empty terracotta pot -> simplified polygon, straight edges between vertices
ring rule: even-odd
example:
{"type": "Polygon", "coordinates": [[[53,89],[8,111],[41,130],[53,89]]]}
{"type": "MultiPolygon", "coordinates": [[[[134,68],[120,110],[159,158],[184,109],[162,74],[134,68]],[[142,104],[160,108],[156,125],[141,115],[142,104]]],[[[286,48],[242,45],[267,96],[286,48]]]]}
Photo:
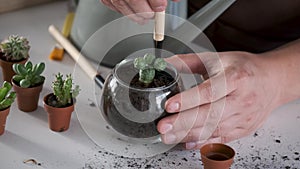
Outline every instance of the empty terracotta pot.
{"type": "Polygon", "coordinates": [[[210,143],[201,147],[200,151],[201,155],[201,157],[204,167],[204,169],[229,169],[233,162],[234,157],[235,155],[235,151],[230,147],[224,144],[218,143],[210,143]]]}
{"type": "Polygon", "coordinates": [[[49,127],[52,131],[61,132],[68,130],[70,123],[71,116],[73,111],[74,111],[74,104],[71,105],[66,107],[59,108],[48,105],[47,101],[49,97],[53,95],[52,93],[47,95],[44,98],[44,108],[45,110],[48,114],[48,119],[49,127]]]}
{"type": "Polygon", "coordinates": [[[0,111],[0,135],[2,135],[3,134],[5,130],[6,120],[10,110],[10,107],[9,107],[5,109],[0,111]]]}

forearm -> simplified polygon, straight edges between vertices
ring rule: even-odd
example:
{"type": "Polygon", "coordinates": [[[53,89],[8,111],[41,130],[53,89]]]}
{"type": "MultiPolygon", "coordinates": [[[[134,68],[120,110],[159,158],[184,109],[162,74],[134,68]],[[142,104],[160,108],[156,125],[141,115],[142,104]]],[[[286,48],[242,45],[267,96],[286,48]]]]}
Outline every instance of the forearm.
{"type": "Polygon", "coordinates": [[[270,76],[271,76],[278,81],[270,85],[278,85],[279,91],[279,97],[278,104],[283,104],[296,99],[300,97],[300,39],[294,41],[275,50],[271,51],[261,54],[263,56],[268,60],[270,68],[270,76]]]}

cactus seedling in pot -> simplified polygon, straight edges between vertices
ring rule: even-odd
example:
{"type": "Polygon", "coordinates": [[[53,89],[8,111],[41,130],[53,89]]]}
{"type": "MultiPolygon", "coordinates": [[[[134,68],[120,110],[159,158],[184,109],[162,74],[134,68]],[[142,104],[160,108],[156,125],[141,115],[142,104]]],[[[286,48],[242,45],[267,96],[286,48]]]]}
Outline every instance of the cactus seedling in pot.
{"type": "Polygon", "coordinates": [[[5,40],[0,43],[0,64],[2,68],[3,74],[3,79],[6,81],[10,82],[12,77],[15,73],[12,69],[12,65],[15,63],[21,63],[23,64],[28,60],[29,56],[29,52],[30,48],[29,41],[25,38],[21,36],[15,35],[11,35],[5,40]]]}
{"type": "Polygon", "coordinates": [[[163,71],[166,67],[167,64],[166,63],[163,58],[157,58],[153,55],[148,53],[143,56],[145,57],[139,57],[134,60],[134,67],[138,69],[139,69],[139,81],[146,84],[150,84],[153,80],[155,76],[155,72],[158,71],[163,71]]]}
{"type": "Polygon", "coordinates": [[[15,92],[11,92],[11,89],[12,87],[10,83],[6,81],[4,81],[2,87],[0,89],[0,135],[2,135],[4,133],[6,121],[7,117],[9,113],[11,104],[13,103],[16,97],[16,93],[15,92]]]}
{"type": "MultiPolygon", "coordinates": [[[[130,83],[130,86],[143,89],[148,88],[161,88],[170,85],[175,80],[174,77],[165,71],[167,64],[163,58],[156,58],[153,54],[147,53],[142,57],[139,57],[135,58],[134,63],[134,68],[139,71],[135,76],[130,83]]],[[[129,96],[131,101],[135,108],[136,108],[141,111],[145,111],[149,109],[150,101],[148,97],[149,97],[149,93],[148,92],[144,92],[142,93],[137,90],[130,90],[129,96]]]]}
{"type": "Polygon", "coordinates": [[[59,73],[55,76],[56,78],[56,79],[52,84],[53,93],[55,97],[56,98],[48,102],[51,106],[58,107],[64,107],[73,104],[73,100],[76,98],[79,93],[80,90],[78,85],[75,85],[74,89],[73,86],[73,80],[71,74],[66,75],[66,79],[63,79],[63,75],[59,73]]]}
{"type": "Polygon", "coordinates": [[[25,112],[30,112],[36,110],[38,105],[39,95],[43,87],[44,81],[45,81],[45,77],[41,75],[45,69],[45,63],[42,62],[37,64],[33,65],[31,61],[26,61],[25,65],[21,64],[13,64],[13,70],[17,74],[13,76],[12,81],[13,87],[17,94],[17,100],[19,109],[25,112]]]}
{"type": "Polygon", "coordinates": [[[71,115],[74,110],[74,108],[75,100],[79,93],[80,89],[78,85],[74,85],[73,83],[73,79],[71,75],[71,74],[66,75],[66,79],[63,79],[63,74],[59,73],[54,77],[57,78],[53,81],[52,85],[53,93],[48,94],[44,98],[44,107],[48,114],[49,128],[54,131],[61,132],[67,130],[69,127],[71,115]]]}

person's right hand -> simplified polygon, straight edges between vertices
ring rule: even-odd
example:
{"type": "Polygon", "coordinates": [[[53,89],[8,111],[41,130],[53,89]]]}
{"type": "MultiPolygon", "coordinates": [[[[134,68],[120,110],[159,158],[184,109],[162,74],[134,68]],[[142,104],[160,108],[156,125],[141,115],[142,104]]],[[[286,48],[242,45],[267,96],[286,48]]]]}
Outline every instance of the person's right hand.
{"type": "MultiPolygon", "coordinates": [[[[144,23],[148,20],[153,18],[154,16],[154,12],[161,12],[165,10],[167,6],[167,0],[101,0],[103,4],[104,4],[113,10],[121,13],[126,16],[127,16],[134,21],[140,23],[144,23]]],[[[176,2],[180,0],[172,0],[176,2]]]]}
{"type": "MultiPolygon", "coordinates": [[[[157,125],[157,129],[161,134],[162,141],[166,144],[173,144],[181,142],[186,144],[186,148],[191,149],[199,149],[204,143],[213,142],[219,142],[226,143],[244,137],[253,133],[266,121],[270,113],[282,103],[287,94],[282,94],[290,85],[283,85],[280,83],[288,80],[282,80],[285,75],[280,72],[286,70],[289,66],[283,67],[276,59],[276,55],[265,56],[268,54],[254,54],[246,52],[228,52],[219,52],[221,53],[206,52],[195,54],[190,54],[176,55],[166,59],[170,63],[176,67],[181,72],[203,74],[206,80],[202,83],[192,88],[186,90],[168,99],[165,105],[167,113],[175,113],[160,120],[157,125]]],[[[286,58],[284,54],[280,58],[286,58]]]]}

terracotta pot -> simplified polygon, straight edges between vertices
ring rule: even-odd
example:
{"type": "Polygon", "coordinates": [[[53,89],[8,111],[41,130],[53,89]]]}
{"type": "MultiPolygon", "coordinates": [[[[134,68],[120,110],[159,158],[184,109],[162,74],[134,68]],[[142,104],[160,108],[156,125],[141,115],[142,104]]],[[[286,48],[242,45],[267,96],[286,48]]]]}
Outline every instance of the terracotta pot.
{"type": "Polygon", "coordinates": [[[0,111],[0,135],[2,135],[3,134],[5,130],[6,120],[10,110],[10,107],[9,107],[5,109],[0,111]]]}
{"type": "Polygon", "coordinates": [[[17,102],[19,110],[26,112],[31,112],[36,110],[38,106],[38,102],[40,93],[41,92],[43,87],[43,82],[41,85],[34,87],[27,88],[23,88],[14,83],[14,81],[12,81],[14,91],[16,92],[17,96],[17,102]]]}
{"type": "Polygon", "coordinates": [[[14,63],[25,64],[28,59],[28,58],[21,61],[13,62],[6,61],[2,59],[1,58],[2,54],[0,51],[0,65],[2,68],[3,80],[9,82],[11,82],[12,77],[16,74],[13,70],[12,67],[12,66],[14,63]]]}
{"type": "Polygon", "coordinates": [[[70,123],[72,113],[74,110],[74,104],[73,104],[69,106],[60,108],[51,106],[47,103],[48,98],[52,96],[53,94],[52,92],[44,97],[44,108],[45,110],[48,114],[48,119],[49,127],[52,131],[61,132],[68,130],[70,123]]]}
{"type": "Polygon", "coordinates": [[[235,151],[230,147],[224,144],[218,143],[211,143],[205,145],[200,149],[201,157],[204,167],[204,169],[229,169],[233,162],[235,151]]]}

